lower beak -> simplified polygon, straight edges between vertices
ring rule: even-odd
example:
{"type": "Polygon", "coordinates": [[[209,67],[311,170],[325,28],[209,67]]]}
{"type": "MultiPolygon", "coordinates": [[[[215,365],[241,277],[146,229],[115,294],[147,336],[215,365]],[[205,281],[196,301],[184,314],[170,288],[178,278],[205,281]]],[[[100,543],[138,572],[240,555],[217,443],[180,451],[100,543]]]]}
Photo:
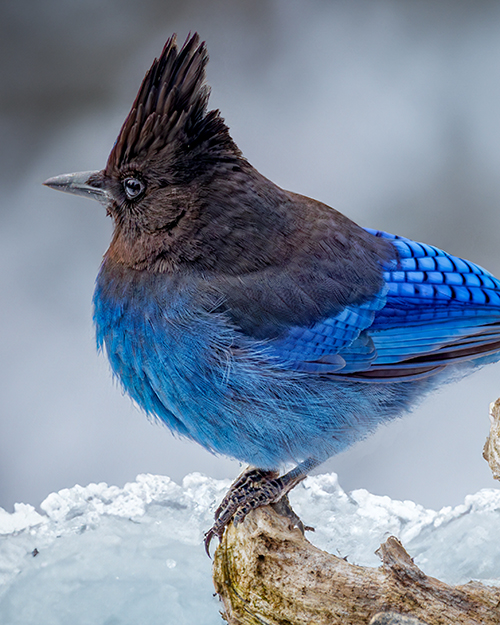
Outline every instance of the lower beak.
{"type": "Polygon", "coordinates": [[[109,194],[104,187],[103,175],[101,171],[87,171],[61,175],[50,178],[43,183],[45,185],[51,188],[73,194],[85,196],[96,200],[107,206],[111,198],[109,194]]]}

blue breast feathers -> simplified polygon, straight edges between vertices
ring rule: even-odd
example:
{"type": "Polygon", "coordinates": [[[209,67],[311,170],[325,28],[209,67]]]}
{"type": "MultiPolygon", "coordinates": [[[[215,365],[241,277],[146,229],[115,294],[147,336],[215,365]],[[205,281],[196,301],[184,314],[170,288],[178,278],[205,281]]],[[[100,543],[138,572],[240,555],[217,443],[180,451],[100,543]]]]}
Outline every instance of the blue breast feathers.
{"type": "MultiPolygon", "coordinates": [[[[175,281],[166,276],[128,270],[105,262],[98,276],[94,298],[94,316],[98,346],[106,350],[112,369],[126,391],[149,416],[160,419],[174,432],[197,442],[212,452],[227,455],[263,468],[277,468],[285,462],[297,462],[313,456],[322,461],[375,430],[380,423],[399,415],[414,403],[414,398],[429,388],[428,380],[412,385],[375,385],[369,392],[366,384],[348,380],[332,380],[332,376],[321,376],[284,367],[272,349],[272,343],[248,338],[231,325],[223,313],[213,313],[209,304],[192,285],[175,281]]],[[[338,324],[344,323],[348,335],[355,336],[350,326],[364,327],[373,316],[373,304],[338,316],[338,324]]],[[[337,332],[337,341],[346,344],[337,332]]]]}

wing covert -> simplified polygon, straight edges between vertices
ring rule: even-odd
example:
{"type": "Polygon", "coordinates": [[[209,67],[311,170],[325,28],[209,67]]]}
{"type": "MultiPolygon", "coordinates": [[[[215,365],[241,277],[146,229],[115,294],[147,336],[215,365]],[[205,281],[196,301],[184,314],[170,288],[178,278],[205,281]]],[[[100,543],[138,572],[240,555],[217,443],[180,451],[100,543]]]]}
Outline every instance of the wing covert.
{"type": "Polygon", "coordinates": [[[360,306],[349,306],[336,316],[325,319],[307,327],[291,327],[285,336],[271,342],[270,346],[274,357],[287,367],[295,370],[358,379],[390,381],[429,374],[447,365],[492,354],[500,350],[500,281],[478,265],[451,255],[433,246],[416,242],[380,231],[367,230],[375,236],[390,240],[397,250],[399,258],[396,266],[386,267],[384,271],[385,288],[373,299],[360,306]]]}

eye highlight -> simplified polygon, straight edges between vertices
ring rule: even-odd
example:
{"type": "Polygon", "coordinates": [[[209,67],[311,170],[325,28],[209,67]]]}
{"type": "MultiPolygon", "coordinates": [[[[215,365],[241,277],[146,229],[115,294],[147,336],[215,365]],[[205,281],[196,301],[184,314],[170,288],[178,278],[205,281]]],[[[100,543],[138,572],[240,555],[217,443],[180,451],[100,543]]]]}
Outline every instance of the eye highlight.
{"type": "Polygon", "coordinates": [[[128,177],[123,180],[123,187],[126,195],[128,199],[132,200],[136,199],[142,195],[145,189],[144,183],[140,180],[136,178],[132,177],[128,177]]]}

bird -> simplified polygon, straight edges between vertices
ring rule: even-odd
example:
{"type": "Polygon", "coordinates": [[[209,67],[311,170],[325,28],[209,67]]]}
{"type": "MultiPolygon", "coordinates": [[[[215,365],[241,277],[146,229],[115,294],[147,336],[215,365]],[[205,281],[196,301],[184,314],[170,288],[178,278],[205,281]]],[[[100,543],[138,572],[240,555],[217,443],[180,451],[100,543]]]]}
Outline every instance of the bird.
{"type": "Polygon", "coordinates": [[[208,553],[212,537],[220,538],[228,524],[241,522],[251,509],[277,502],[325,460],[372,433],[379,426],[408,412],[429,392],[500,358],[500,281],[480,266],[452,255],[432,245],[360,226],[327,204],[280,188],[253,168],[236,145],[219,111],[207,108],[210,91],[206,82],[207,46],[195,32],[179,47],[173,34],[145,76],[103,170],[60,175],[44,182],[48,187],[98,200],[114,222],[112,239],[97,276],[93,301],[97,348],[106,352],[112,371],[130,397],[148,415],[215,454],[227,456],[248,464],[221,502],[204,542],[208,553]]]}

